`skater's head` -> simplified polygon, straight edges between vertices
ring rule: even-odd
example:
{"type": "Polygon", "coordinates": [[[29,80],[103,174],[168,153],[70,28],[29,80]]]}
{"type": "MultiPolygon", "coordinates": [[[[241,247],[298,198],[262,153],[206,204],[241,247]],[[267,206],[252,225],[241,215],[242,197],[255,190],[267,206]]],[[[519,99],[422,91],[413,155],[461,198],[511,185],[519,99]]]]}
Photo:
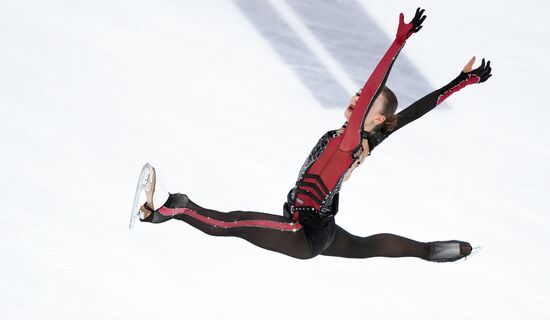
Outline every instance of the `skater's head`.
{"type": "MultiPolygon", "coordinates": [[[[384,132],[388,132],[392,131],[396,124],[395,112],[396,112],[398,104],[397,98],[393,92],[388,87],[384,86],[374,102],[364,122],[364,129],[368,131],[368,128],[373,128],[370,130],[380,130],[384,132]]],[[[356,103],[359,97],[356,94],[350,101],[349,107],[345,110],[345,117],[348,122],[354,109],[356,103]]]]}

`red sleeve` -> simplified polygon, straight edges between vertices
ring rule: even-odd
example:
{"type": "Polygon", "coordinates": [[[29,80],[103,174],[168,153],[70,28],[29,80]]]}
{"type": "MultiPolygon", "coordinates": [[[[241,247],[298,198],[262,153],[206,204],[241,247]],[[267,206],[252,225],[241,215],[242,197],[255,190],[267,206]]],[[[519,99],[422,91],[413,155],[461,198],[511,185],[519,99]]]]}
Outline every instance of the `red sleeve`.
{"type": "Polygon", "coordinates": [[[360,144],[361,138],[361,130],[363,126],[363,122],[373,103],[386,81],[394,61],[405,43],[402,39],[396,38],[391,45],[367,81],[353,111],[339,147],[340,150],[345,151],[352,151],[360,144]]]}

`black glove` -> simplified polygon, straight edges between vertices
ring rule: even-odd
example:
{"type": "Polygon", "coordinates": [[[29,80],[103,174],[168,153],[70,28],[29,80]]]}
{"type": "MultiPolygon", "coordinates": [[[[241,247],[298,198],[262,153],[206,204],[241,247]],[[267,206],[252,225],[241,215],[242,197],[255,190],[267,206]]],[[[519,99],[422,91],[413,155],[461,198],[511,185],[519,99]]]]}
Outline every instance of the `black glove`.
{"type": "Polygon", "coordinates": [[[489,60],[485,66],[485,60],[483,57],[481,66],[471,71],[467,72],[462,71],[460,75],[464,74],[466,77],[471,74],[478,76],[480,78],[479,83],[486,81],[486,80],[492,76],[491,71],[490,62],[489,60]]]}
{"type": "Polygon", "coordinates": [[[492,76],[491,71],[490,60],[485,65],[485,59],[483,59],[481,65],[477,68],[470,71],[463,71],[467,69],[468,64],[464,69],[457,77],[448,84],[440,89],[439,90],[439,96],[436,105],[438,105],[444,100],[452,94],[458,91],[466,86],[471,84],[484,82],[492,76]]]}
{"type": "Polygon", "coordinates": [[[421,23],[425,20],[426,16],[422,14],[426,11],[423,9],[417,8],[414,18],[409,23],[405,24],[404,21],[404,14],[400,12],[398,29],[396,34],[396,38],[403,42],[409,38],[412,34],[419,31],[422,27],[421,23]]]}

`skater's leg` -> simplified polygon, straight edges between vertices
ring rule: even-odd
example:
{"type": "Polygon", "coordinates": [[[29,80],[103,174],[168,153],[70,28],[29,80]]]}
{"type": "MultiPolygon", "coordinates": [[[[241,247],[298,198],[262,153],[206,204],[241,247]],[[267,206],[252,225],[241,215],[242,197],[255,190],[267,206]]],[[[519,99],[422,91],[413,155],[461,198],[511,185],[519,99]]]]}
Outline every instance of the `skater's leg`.
{"type": "Polygon", "coordinates": [[[335,238],[329,247],[321,253],[322,255],[352,258],[389,257],[416,257],[431,261],[453,261],[468,256],[471,252],[472,248],[469,243],[455,240],[442,242],[443,246],[441,244],[435,245],[441,242],[430,242],[426,243],[417,241],[400,236],[388,233],[378,234],[366,237],[360,237],[351,234],[339,226],[336,226],[335,238]],[[439,258],[435,257],[436,252],[444,250],[451,243],[458,246],[458,251],[454,252],[449,251],[440,254],[445,257],[439,258]],[[434,251],[434,245],[439,249],[434,251]]]}
{"type": "Polygon", "coordinates": [[[426,259],[430,253],[430,248],[429,244],[412,240],[407,238],[396,235],[386,233],[382,234],[378,234],[366,237],[361,237],[351,234],[337,225],[336,232],[334,240],[328,248],[320,254],[322,255],[355,258],[386,257],[416,257],[426,259]]]}
{"type": "Polygon", "coordinates": [[[234,211],[226,213],[200,207],[183,194],[171,194],[165,204],[151,213],[147,218],[141,221],[160,223],[172,219],[181,220],[210,235],[217,236],[232,236],[242,238],[259,247],[301,259],[311,258],[316,254],[302,226],[298,223],[284,217],[265,213],[246,211],[234,211]]]}

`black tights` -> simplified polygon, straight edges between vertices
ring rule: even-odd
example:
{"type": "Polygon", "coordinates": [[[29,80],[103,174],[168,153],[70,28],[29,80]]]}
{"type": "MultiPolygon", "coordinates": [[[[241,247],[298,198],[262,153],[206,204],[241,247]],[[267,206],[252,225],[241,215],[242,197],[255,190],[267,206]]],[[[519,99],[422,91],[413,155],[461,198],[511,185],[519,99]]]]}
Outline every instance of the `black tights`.
{"type": "Polygon", "coordinates": [[[430,249],[428,244],[416,241],[392,234],[379,234],[366,237],[359,237],[351,234],[337,225],[333,222],[322,228],[315,228],[301,225],[286,217],[259,212],[245,211],[233,211],[225,213],[201,207],[194,203],[185,194],[171,194],[169,198],[164,205],[142,221],[154,223],[159,223],[172,219],[181,220],[206,233],[215,236],[232,236],[244,239],[259,247],[284,254],[298,259],[309,259],[319,254],[324,255],[351,258],[390,257],[416,257],[426,259],[429,255],[430,249]]]}
{"type": "Polygon", "coordinates": [[[419,242],[397,235],[386,233],[378,234],[365,237],[361,237],[351,234],[339,226],[336,226],[335,238],[329,247],[320,254],[324,255],[351,258],[390,257],[415,257],[427,259],[430,253],[430,248],[427,243],[419,242]]]}

